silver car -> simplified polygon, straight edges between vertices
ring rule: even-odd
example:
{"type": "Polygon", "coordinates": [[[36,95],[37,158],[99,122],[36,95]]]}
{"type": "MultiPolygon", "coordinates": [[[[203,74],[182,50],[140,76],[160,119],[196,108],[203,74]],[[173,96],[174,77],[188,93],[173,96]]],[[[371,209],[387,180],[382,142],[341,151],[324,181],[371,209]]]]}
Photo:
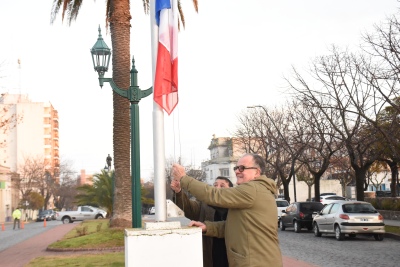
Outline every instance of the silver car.
{"type": "Polygon", "coordinates": [[[323,234],[335,234],[336,239],[339,241],[343,240],[347,233],[352,239],[358,234],[366,234],[373,235],[376,241],[383,241],[385,230],[384,218],[370,203],[359,201],[338,201],[326,205],[313,219],[313,228],[315,237],[319,237],[323,234]]]}

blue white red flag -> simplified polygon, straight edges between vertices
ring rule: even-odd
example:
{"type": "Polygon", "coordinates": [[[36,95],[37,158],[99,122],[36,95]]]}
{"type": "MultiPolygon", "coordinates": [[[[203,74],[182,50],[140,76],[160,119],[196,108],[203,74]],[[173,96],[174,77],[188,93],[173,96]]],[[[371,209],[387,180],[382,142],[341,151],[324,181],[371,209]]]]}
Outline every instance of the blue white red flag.
{"type": "Polygon", "coordinates": [[[158,47],[154,86],[154,101],[170,115],[178,102],[178,20],[178,13],[177,0],[156,0],[155,6],[156,22],[159,27],[158,43],[158,47]]]}

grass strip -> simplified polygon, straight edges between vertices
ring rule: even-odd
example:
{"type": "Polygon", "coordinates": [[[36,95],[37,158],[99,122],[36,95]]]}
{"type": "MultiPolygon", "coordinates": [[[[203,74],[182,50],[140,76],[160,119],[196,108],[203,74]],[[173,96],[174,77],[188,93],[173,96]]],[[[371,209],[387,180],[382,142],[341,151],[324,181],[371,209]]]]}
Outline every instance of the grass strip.
{"type": "Polygon", "coordinates": [[[389,233],[400,234],[400,227],[394,226],[392,226],[386,225],[385,228],[386,233],[389,233]]]}
{"type": "Polygon", "coordinates": [[[109,224],[107,219],[105,220],[93,220],[83,221],[80,225],[76,227],[66,235],[65,235],[63,239],[49,245],[49,249],[92,249],[122,247],[124,246],[124,229],[120,228],[109,228],[109,224]]]}
{"type": "Polygon", "coordinates": [[[84,267],[100,266],[121,267],[125,266],[124,252],[116,252],[112,253],[92,254],[81,255],[79,256],[74,255],[51,257],[40,257],[33,260],[26,265],[26,267],[51,267],[58,266],[56,267],[71,266],[86,266],[84,267]]]}

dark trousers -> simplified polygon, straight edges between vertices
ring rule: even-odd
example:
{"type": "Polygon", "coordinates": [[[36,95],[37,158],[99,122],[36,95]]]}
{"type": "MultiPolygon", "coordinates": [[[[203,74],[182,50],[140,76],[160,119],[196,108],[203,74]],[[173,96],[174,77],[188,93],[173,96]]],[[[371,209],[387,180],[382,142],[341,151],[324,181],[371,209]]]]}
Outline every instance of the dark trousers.
{"type": "Polygon", "coordinates": [[[18,230],[20,227],[20,219],[15,218],[14,221],[14,225],[13,229],[15,229],[17,223],[18,225],[18,230]]]}

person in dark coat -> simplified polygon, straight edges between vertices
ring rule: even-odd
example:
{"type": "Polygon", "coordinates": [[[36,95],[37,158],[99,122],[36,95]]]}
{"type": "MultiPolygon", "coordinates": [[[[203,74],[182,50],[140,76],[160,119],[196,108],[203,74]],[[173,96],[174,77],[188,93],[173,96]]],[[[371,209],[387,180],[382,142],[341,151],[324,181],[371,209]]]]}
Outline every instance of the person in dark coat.
{"type": "MultiPolygon", "coordinates": [[[[186,217],[192,220],[201,221],[224,221],[227,217],[228,209],[211,206],[195,200],[190,200],[187,194],[181,190],[180,184],[177,180],[172,180],[170,187],[175,193],[175,202],[179,208],[181,208],[185,213],[185,217],[186,217]]],[[[222,238],[203,236],[203,267],[229,267],[226,250],[225,239],[222,238]]],[[[225,177],[220,176],[217,177],[213,186],[217,188],[226,188],[233,187],[232,181],[225,177]]]]}

